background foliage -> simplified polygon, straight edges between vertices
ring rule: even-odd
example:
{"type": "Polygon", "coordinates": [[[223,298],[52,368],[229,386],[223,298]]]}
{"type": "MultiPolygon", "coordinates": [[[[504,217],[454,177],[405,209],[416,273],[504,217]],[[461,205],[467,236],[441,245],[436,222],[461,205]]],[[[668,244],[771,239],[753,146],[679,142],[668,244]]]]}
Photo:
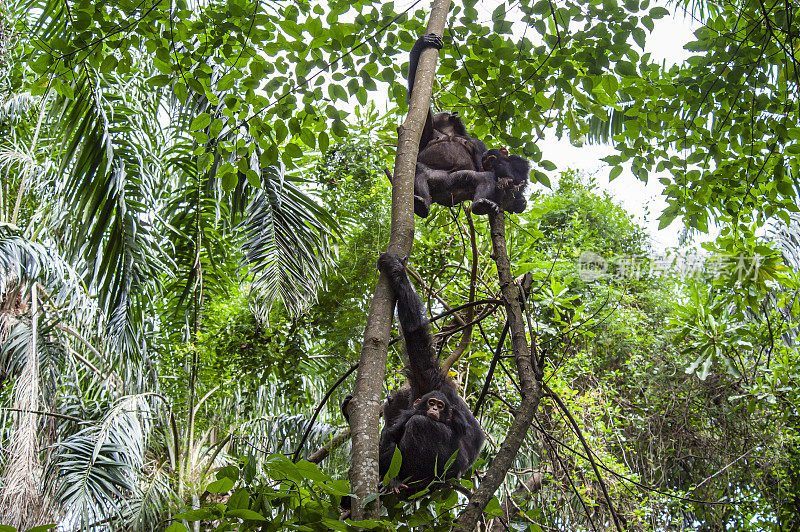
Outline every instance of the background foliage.
{"type": "MultiPolygon", "coordinates": [[[[405,110],[406,53],[423,29],[427,4],[386,2],[118,1],[11,0],[0,5],[0,466],[2,524],[24,529],[56,523],[64,529],[155,530],[348,530],[338,505],[348,491],[346,428],[337,407],[351,385],[332,386],[354,363],[376,274],[375,259],[388,240],[390,185],[382,169],[391,167],[396,125],[405,110]],[[327,442],[332,451],[319,466],[286,457],[308,457],[327,442]]],[[[539,0],[486,4],[468,0],[453,5],[436,79],[435,106],[461,112],[475,136],[531,159],[536,187],[525,214],[508,217],[509,248],[515,276],[530,273],[534,284],[527,303],[532,342],[546,359],[547,396],[514,467],[483,518],[487,530],[610,530],[611,511],[575,429],[585,438],[616,512],[629,530],[793,530],[800,526],[798,299],[798,173],[800,169],[799,6],[782,0],[687,1],[656,5],[647,0],[539,0]],[[629,167],[640,180],[660,179],[668,202],[661,224],[680,223],[705,243],[703,251],[672,265],[613,199],[596,193],[596,181],[549,162],[538,141],[551,136],[613,145],[611,179],[629,167]],[[658,65],[643,49],[651,31],[673,12],[693,19],[697,29],[686,63],[658,65]]],[[[490,436],[472,478],[461,481],[470,490],[502,441],[520,397],[500,339],[505,319],[492,302],[499,294],[485,220],[441,207],[419,225],[410,270],[435,322],[442,354],[460,353],[453,375],[490,436]],[[438,315],[469,301],[489,301],[456,314],[438,315]]],[[[360,524],[367,529],[448,529],[465,498],[447,489],[406,503],[386,498],[382,520],[360,524]]],[[[386,392],[402,382],[400,343],[391,352],[386,392]]]]}

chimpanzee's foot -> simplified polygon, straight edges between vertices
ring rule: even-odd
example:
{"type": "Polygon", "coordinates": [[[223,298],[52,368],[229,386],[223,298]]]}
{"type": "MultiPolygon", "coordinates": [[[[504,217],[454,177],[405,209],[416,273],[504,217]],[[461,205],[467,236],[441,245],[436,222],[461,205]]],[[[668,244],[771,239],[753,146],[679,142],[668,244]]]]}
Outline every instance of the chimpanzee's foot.
{"type": "Polygon", "coordinates": [[[494,202],[488,199],[484,198],[472,203],[471,208],[471,212],[478,215],[486,215],[492,213],[498,213],[500,210],[499,206],[494,202]]]}
{"type": "Polygon", "coordinates": [[[425,201],[421,196],[414,195],[414,210],[416,215],[422,218],[428,217],[430,210],[430,203],[425,201]]]}

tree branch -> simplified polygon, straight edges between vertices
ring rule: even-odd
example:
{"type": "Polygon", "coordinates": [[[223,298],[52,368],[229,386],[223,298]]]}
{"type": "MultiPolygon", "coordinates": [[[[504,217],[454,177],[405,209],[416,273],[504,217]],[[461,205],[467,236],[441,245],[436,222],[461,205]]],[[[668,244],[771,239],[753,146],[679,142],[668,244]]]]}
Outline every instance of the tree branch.
{"type": "Polygon", "coordinates": [[[345,429],[338,433],[322,447],[309,456],[307,460],[310,462],[318,464],[329,455],[332,450],[340,445],[350,437],[351,433],[350,429],[345,429]]]}
{"type": "Polygon", "coordinates": [[[522,389],[522,401],[515,414],[511,428],[485,475],[483,480],[465,509],[457,519],[454,529],[466,532],[473,531],[486,506],[505,478],[507,472],[512,465],[527,434],[541,398],[542,390],[541,380],[536,374],[532,365],[531,352],[527,342],[522,305],[523,291],[512,277],[506,244],[504,221],[504,213],[489,214],[494,261],[497,266],[499,279],[510,327],[513,353],[522,389]]]}
{"type": "MultiPolygon", "coordinates": [[[[350,420],[352,435],[352,450],[349,477],[352,491],[356,496],[352,506],[352,515],[355,520],[378,517],[380,502],[377,498],[365,508],[364,500],[378,488],[378,435],[381,387],[384,380],[390,328],[394,306],[394,298],[385,276],[380,274],[366,323],[358,372],[354,388],[350,420]]],[[[417,157],[423,126],[430,108],[430,100],[438,51],[432,47],[422,51],[416,74],[415,85],[406,119],[398,130],[398,145],[392,192],[392,221],[388,251],[402,257],[410,255],[414,234],[413,189],[417,157]]],[[[443,35],[450,0],[434,0],[426,32],[443,35]]]]}

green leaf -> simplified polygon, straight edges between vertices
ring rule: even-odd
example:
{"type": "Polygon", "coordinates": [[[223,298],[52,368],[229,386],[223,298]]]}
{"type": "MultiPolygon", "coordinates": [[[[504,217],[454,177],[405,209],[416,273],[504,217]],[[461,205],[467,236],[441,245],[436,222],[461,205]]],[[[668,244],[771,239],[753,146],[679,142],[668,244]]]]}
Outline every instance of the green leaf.
{"type": "Polygon", "coordinates": [[[395,448],[389,468],[383,478],[382,481],[383,486],[387,486],[389,483],[389,481],[397,476],[400,470],[402,463],[402,454],[399,447],[395,446],[395,448]]]}
{"type": "Polygon", "coordinates": [[[236,517],[242,519],[252,520],[259,521],[266,521],[266,519],[260,514],[252,510],[246,509],[231,509],[227,511],[227,516],[236,517]]]}
{"type": "Polygon", "coordinates": [[[499,517],[503,515],[503,512],[501,506],[497,497],[493,497],[486,506],[484,511],[485,513],[494,517],[499,517]]]}
{"type": "Polygon", "coordinates": [[[641,28],[637,27],[632,30],[632,35],[635,42],[643,49],[645,48],[646,40],[646,32],[641,28]]]}
{"type": "Polygon", "coordinates": [[[212,512],[209,508],[202,508],[198,509],[190,510],[180,513],[174,516],[177,519],[181,519],[189,521],[201,521],[201,520],[213,518],[214,516],[212,512]]]}
{"type": "Polygon", "coordinates": [[[531,11],[535,14],[542,15],[549,14],[551,11],[550,0],[540,0],[534,4],[531,11]]]}
{"type": "Polygon", "coordinates": [[[252,169],[248,169],[246,173],[246,177],[250,185],[256,188],[261,188],[262,184],[261,179],[257,172],[252,169]]]}
{"type": "Polygon", "coordinates": [[[243,488],[239,488],[233,493],[228,500],[227,505],[229,509],[241,509],[248,508],[250,503],[250,494],[248,490],[243,488]]]}
{"type": "Polygon", "coordinates": [[[627,77],[633,77],[637,76],[636,67],[632,62],[624,61],[618,61],[615,67],[615,71],[622,76],[627,77]]]}
{"type": "Polygon", "coordinates": [[[623,169],[621,166],[617,165],[611,171],[610,175],[609,180],[612,181],[618,177],[621,173],[623,169]]]}
{"type": "Polygon", "coordinates": [[[501,2],[492,12],[492,21],[495,23],[501,23],[505,21],[506,10],[505,3],[501,2]]]}
{"type": "Polygon", "coordinates": [[[318,139],[319,147],[320,151],[324,153],[328,150],[329,146],[329,142],[330,142],[328,134],[324,131],[319,133],[318,139]]]}
{"type": "Polygon", "coordinates": [[[661,6],[657,6],[650,10],[649,15],[652,19],[659,19],[670,14],[669,10],[661,6]]]}
{"type": "Polygon", "coordinates": [[[178,521],[173,521],[165,530],[165,532],[188,532],[188,530],[186,526],[182,523],[178,521]]]}
{"type": "MultiPolygon", "coordinates": [[[[238,177],[236,171],[231,171],[223,174],[222,179],[222,186],[223,190],[229,192],[235,188],[238,183],[238,177]]],[[[220,489],[219,492],[223,492],[228,491],[233,484],[233,480],[225,478],[227,479],[221,479],[210,484],[209,483],[209,488],[213,486],[218,488],[218,483],[230,483],[230,487],[226,489],[220,489]]]]}
{"type": "Polygon", "coordinates": [[[537,170],[534,170],[533,174],[536,181],[548,187],[548,188],[552,188],[550,181],[548,176],[542,172],[537,170]]]}
{"type": "Polygon", "coordinates": [[[239,468],[234,465],[229,465],[220,469],[215,475],[217,479],[228,478],[234,481],[238,480],[239,476],[239,468]]]}
{"type": "Polygon", "coordinates": [[[347,532],[351,529],[348,525],[341,521],[333,519],[327,518],[322,518],[321,523],[326,526],[330,530],[334,530],[342,532],[347,532]]]}
{"type": "Polygon", "coordinates": [[[212,119],[209,113],[203,112],[193,119],[190,126],[190,131],[196,131],[204,129],[211,123],[212,119]]]}

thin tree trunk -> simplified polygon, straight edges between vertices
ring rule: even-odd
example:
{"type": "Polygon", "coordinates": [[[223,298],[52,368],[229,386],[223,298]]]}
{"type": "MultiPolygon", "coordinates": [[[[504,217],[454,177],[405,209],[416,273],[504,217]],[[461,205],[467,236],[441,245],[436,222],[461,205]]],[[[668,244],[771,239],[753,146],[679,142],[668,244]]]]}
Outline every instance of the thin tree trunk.
{"type": "Polygon", "coordinates": [[[541,376],[536,374],[532,361],[531,351],[527,343],[521,289],[512,276],[506,245],[504,221],[504,213],[489,215],[493,250],[493,257],[497,266],[499,279],[511,331],[512,349],[523,395],[521,403],[515,414],[512,426],[477,490],[475,491],[466,508],[457,519],[454,530],[469,532],[473,531],[486,506],[503,481],[514,461],[533,421],[542,393],[541,376]]]}
{"type": "MultiPolygon", "coordinates": [[[[357,376],[349,409],[352,438],[351,468],[349,474],[352,491],[357,497],[351,506],[354,520],[378,517],[379,503],[377,499],[364,508],[364,499],[378,489],[378,435],[381,385],[384,380],[389,336],[394,307],[393,295],[385,277],[380,274],[368,315],[357,376]]],[[[413,191],[417,155],[422,131],[430,105],[434,72],[438,55],[437,50],[430,48],[422,51],[415,79],[415,84],[406,120],[398,129],[398,147],[393,175],[391,232],[388,250],[401,257],[408,256],[412,248],[414,232],[413,191]]],[[[451,0],[434,0],[426,32],[442,35],[451,0]]]]}
{"type": "Polygon", "coordinates": [[[10,456],[6,465],[4,486],[0,500],[0,515],[3,523],[22,529],[27,529],[37,525],[40,517],[46,513],[41,488],[42,467],[39,461],[38,416],[40,387],[37,337],[38,333],[38,305],[37,286],[34,281],[31,285],[31,338],[28,357],[14,388],[14,408],[18,409],[10,456]]]}

